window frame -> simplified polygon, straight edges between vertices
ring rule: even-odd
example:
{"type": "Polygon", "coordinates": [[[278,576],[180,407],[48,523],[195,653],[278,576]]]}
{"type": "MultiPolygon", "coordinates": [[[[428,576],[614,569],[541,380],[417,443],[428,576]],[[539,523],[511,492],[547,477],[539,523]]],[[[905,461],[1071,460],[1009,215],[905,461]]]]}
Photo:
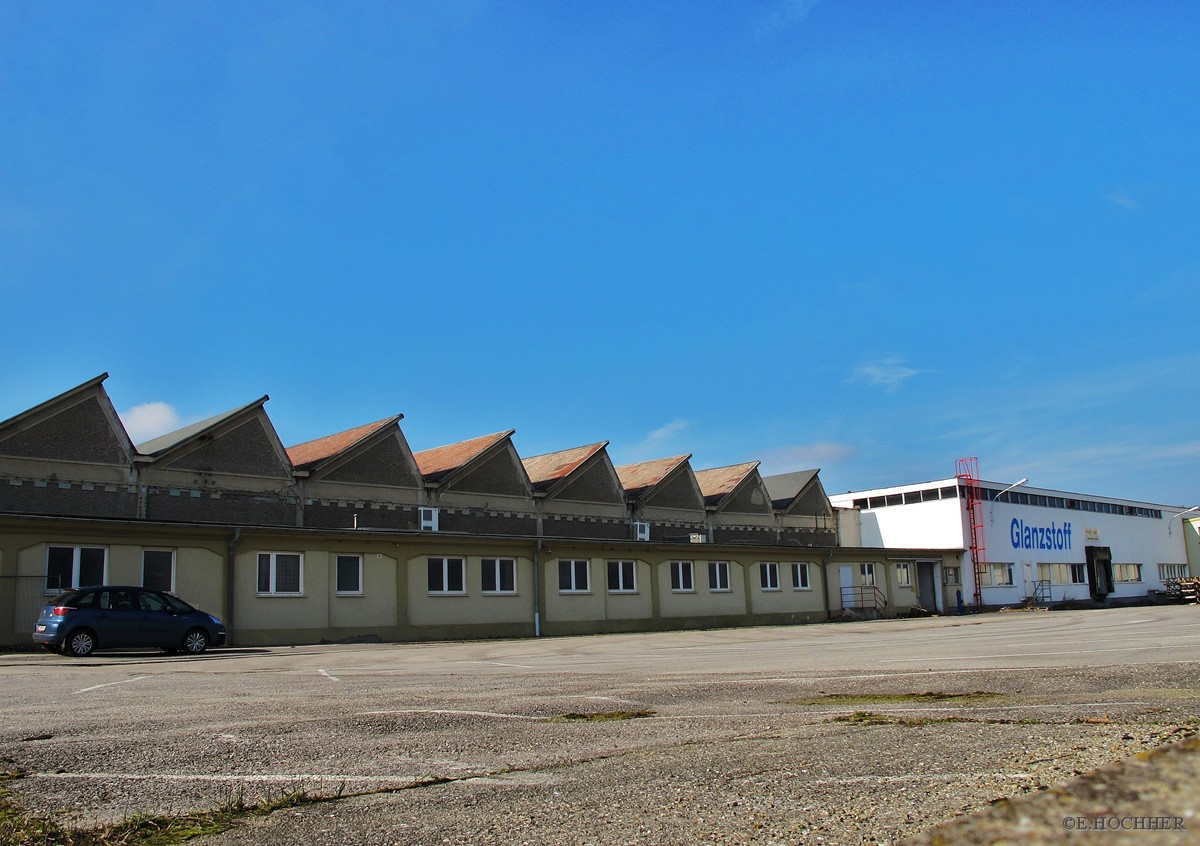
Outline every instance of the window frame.
{"type": "Polygon", "coordinates": [[[177,549],[158,547],[143,547],[142,553],[141,587],[151,590],[170,592],[174,593],[176,582],[177,549]],[[146,577],[146,553],[165,553],[170,556],[169,571],[169,586],[164,588],[148,585],[146,577]]]}
{"type": "Polygon", "coordinates": [[[580,595],[591,594],[590,559],[569,559],[563,558],[558,560],[559,574],[559,593],[580,595]],[[579,580],[580,573],[583,575],[583,583],[580,587],[579,580]],[[564,587],[565,582],[570,587],[564,587]]]}
{"type": "Polygon", "coordinates": [[[637,593],[637,570],[636,561],[627,559],[614,559],[606,561],[607,579],[607,591],[611,594],[632,594],[637,593]],[[614,588],[614,580],[617,586],[614,588]],[[629,576],[627,581],[625,575],[629,576]]]}
{"type": "Polygon", "coordinates": [[[304,553],[292,551],[261,551],[257,552],[256,597],[304,597],[304,553]],[[282,591],[278,589],[278,568],[280,556],[296,557],[297,561],[297,583],[298,587],[296,591],[282,591]],[[262,591],[262,582],[264,558],[267,557],[268,571],[268,590],[262,591]]]}
{"type": "Polygon", "coordinates": [[[337,553],[334,557],[334,587],[336,596],[364,596],[363,578],[364,574],[364,556],[359,553],[337,553]],[[341,577],[341,567],[344,559],[348,562],[352,559],[356,560],[357,564],[356,581],[358,587],[354,590],[344,590],[340,589],[341,577]]]}
{"type": "Polygon", "coordinates": [[[732,585],[730,577],[730,562],[726,560],[708,561],[709,587],[709,593],[732,593],[732,585]]]}
{"type": "Polygon", "coordinates": [[[670,581],[672,593],[695,593],[694,569],[694,562],[690,560],[672,560],[670,564],[670,581]]]}
{"type": "Polygon", "coordinates": [[[812,591],[809,562],[791,562],[792,591],[812,591]]]}
{"type": "Polygon", "coordinates": [[[102,552],[101,577],[97,585],[107,584],[108,580],[109,550],[108,546],[85,544],[46,543],[46,548],[43,586],[43,595],[54,595],[66,590],[92,586],[92,584],[79,584],[82,573],[83,550],[98,550],[102,552]],[[72,553],[70,584],[52,588],[48,585],[51,576],[50,567],[51,549],[69,549],[72,553]]]}
{"type": "Polygon", "coordinates": [[[1158,563],[1159,582],[1164,582],[1189,577],[1189,568],[1187,563],[1158,563]]]}
{"type": "Polygon", "coordinates": [[[896,562],[896,572],[897,586],[902,587],[912,587],[912,574],[911,563],[906,561],[896,562]]]}
{"type": "Polygon", "coordinates": [[[1143,582],[1143,565],[1140,563],[1129,563],[1112,563],[1114,583],[1125,584],[1134,584],[1143,582]],[[1121,577],[1130,573],[1134,576],[1133,578],[1121,577]]]}
{"type": "Polygon", "coordinates": [[[759,562],[760,585],[762,592],[777,592],[781,590],[779,576],[779,562],[759,562]]]}
{"type": "Polygon", "coordinates": [[[467,575],[466,558],[462,556],[426,556],[427,596],[467,596],[467,575]],[[458,568],[458,579],[461,588],[453,590],[449,588],[451,582],[450,575],[453,567],[458,568]],[[440,588],[434,588],[433,573],[434,562],[439,562],[440,574],[440,588]]]}
{"type": "Polygon", "coordinates": [[[943,584],[949,586],[960,587],[962,584],[962,569],[961,565],[945,565],[943,568],[943,584]]]}
{"type": "Polygon", "coordinates": [[[996,587],[1007,588],[1015,586],[1014,562],[986,562],[986,567],[985,572],[987,576],[986,583],[980,587],[996,587]],[[1007,581],[997,582],[995,578],[996,568],[1004,568],[1003,572],[1007,577],[1007,581]]]}
{"type": "Polygon", "coordinates": [[[876,574],[874,562],[860,562],[859,568],[860,584],[864,586],[876,586],[876,574]]]}
{"type": "Polygon", "coordinates": [[[518,594],[517,585],[517,562],[515,557],[487,557],[480,560],[480,579],[481,595],[494,596],[514,595],[518,594]],[[505,580],[504,575],[507,569],[512,588],[504,588],[505,580]],[[488,580],[490,574],[492,581],[492,587],[488,587],[488,580]]]}

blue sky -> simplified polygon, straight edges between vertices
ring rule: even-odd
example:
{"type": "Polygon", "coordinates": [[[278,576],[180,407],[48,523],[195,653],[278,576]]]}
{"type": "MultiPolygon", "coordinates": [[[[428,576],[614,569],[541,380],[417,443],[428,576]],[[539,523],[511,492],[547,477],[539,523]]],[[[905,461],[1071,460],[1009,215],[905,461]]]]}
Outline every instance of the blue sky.
{"type": "Polygon", "coordinates": [[[955,458],[978,455],[984,478],[1183,505],[1200,503],[1196,342],[1191,311],[1200,283],[1200,5],[1190,3],[765,0],[758,2],[450,2],[6,3],[0,5],[0,298],[7,318],[0,360],[0,419],[106,371],[109,394],[139,440],[269,395],[268,413],[287,446],[399,413],[415,450],[511,428],[525,456],[608,439],[616,463],[692,452],[695,469],[761,458],[766,473],[818,467],[830,492],[953,476],[955,458]]]}

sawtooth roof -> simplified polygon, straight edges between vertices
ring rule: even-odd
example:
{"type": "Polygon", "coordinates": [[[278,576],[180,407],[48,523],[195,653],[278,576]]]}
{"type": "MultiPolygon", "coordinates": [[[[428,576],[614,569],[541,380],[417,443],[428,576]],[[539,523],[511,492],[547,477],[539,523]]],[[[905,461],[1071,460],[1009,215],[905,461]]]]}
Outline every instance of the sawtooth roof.
{"type": "Polygon", "coordinates": [[[748,476],[754,473],[760,462],[752,461],[734,465],[697,471],[694,473],[706,506],[717,506],[740,486],[748,476]]]}
{"type": "Polygon", "coordinates": [[[294,467],[298,469],[308,469],[324,460],[334,457],[343,453],[382,429],[399,421],[403,415],[395,415],[387,419],[346,430],[342,432],[309,441],[287,448],[286,452],[294,467]]]}
{"type": "Polygon", "coordinates": [[[638,496],[657,485],[673,471],[691,458],[690,454],[623,465],[615,468],[621,484],[627,495],[638,496]]]}
{"type": "Polygon", "coordinates": [[[608,440],[597,443],[521,459],[522,463],[535,491],[543,492],[550,489],[576,471],[587,461],[606,447],[608,440]]]}
{"type": "Polygon", "coordinates": [[[439,482],[466,465],[500,442],[508,438],[514,433],[515,428],[504,431],[414,453],[413,456],[424,479],[429,482],[439,482]]]}

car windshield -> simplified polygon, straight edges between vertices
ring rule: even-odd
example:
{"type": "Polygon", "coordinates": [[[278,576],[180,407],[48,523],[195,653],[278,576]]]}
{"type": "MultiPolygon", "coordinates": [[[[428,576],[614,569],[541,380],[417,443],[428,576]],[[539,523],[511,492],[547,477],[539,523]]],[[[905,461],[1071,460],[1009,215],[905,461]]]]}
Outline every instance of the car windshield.
{"type": "Polygon", "coordinates": [[[192,606],[178,597],[168,593],[163,593],[162,596],[173,610],[184,613],[190,612],[195,610],[192,606]]]}

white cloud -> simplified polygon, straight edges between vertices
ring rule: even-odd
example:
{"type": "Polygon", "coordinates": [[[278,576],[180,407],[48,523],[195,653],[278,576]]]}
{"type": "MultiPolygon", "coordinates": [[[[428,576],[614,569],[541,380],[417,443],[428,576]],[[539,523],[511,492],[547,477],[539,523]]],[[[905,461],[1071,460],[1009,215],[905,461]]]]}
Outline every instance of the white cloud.
{"type": "Polygon", "coordinates": [[[679,418],[649,432],[640,442],[628,447],[611,450],[610,453],[615,463],[619,464],[660,458],[686,451],[671,447],[676,436],[690,427],[690,423],[679,418]]]}
{"type": "Polygon", "coordinates": [[[760,472],[767,475],[801,470],[822,468],[854,459],[858,454],[857,448],[851,444],[830,442],[817,442],[809,444],[800,444],[778,447],[770,450],[761,456],[760,472]]]}
{"type": "Polygon", "coordinates": [[[180,415],[174,407],[164,402],[151,402],[138,405],[120,414],[121,419],[131,439],[135,444],[144,442],[176,429],[180,428],[180,415]]]}
{"type": "Polygon", "coordinates": [[[1113,205],[1130,210],[1137,210],[1141,207],[1136,200],[1121,192],[1116,192],[1105,195],[1106,201],[1113,205]]]}
{"type": "Polygon", "coordinates": [[[821,0],[780,0],[769,12],[756,21],[754,28],[757,35],[761,37],[773,37],[799,27],[821,0]]]}
{"type": "Polygon", "coordinates": [[[890,392],[897,390],[906,380],[920,372],[908,366],[903,359],[896,357],[886,357],[863,363],[857,368],[853,376],[852,381],[880,387],[890,392]]]}

